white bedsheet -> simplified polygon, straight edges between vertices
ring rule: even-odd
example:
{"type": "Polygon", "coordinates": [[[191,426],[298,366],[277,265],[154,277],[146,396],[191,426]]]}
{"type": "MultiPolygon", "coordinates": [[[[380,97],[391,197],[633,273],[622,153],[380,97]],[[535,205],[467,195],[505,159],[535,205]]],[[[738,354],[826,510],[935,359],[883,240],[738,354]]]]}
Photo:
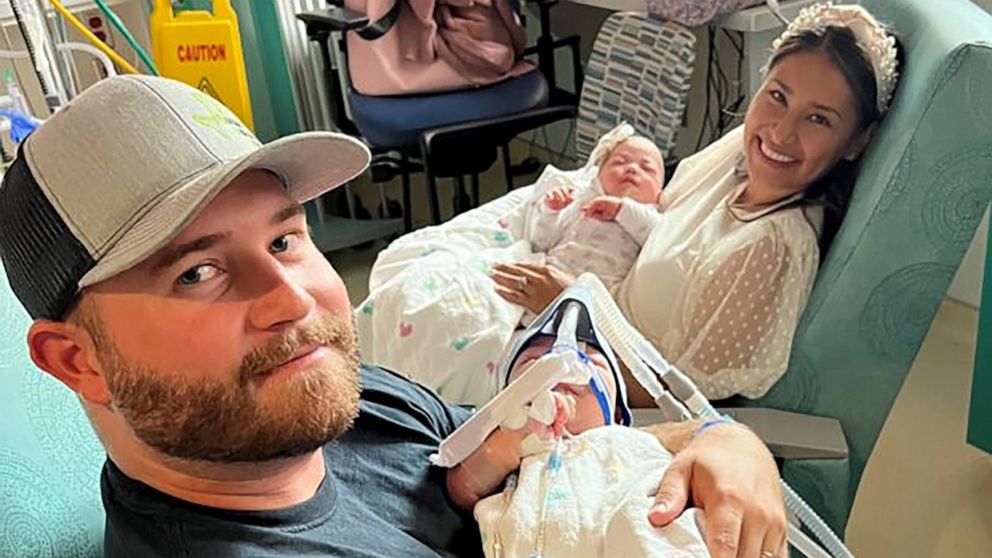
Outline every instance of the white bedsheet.
{"type": "Polygon", "coordinates": [[[489,271],[492,264],[501,261],[543,261],[543,255],[532,253],[529,243],[498,224],[499,218],[529,197],[528,187],[516,190],[439,226],[422,229],[397,239],[377,257],[370,276],[368,297],[356,308],[355,313],[363,359],[405,375],[437,390],[450,402],[481,405],[493,397],[498,389],[497,370],[504,350],[524,311],[522,307],[507,302],[497,295],[489,271]]]}

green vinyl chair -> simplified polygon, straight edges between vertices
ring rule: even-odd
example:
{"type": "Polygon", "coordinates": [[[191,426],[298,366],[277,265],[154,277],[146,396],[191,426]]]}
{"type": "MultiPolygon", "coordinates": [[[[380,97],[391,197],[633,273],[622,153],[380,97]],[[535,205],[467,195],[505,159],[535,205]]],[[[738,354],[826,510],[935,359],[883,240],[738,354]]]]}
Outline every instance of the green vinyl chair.
{"type": "Polygon", "coordinates": [[[992,195],[992,16],[967,0],[866,0],[859,2],[896,31],[906,52],[894,105],[862,162],[862,169],[846,219],[821,267],[817,282],[795,338],[790,369],[766,396],[756,401],[734,401],[741,405],[772,408],[839,419],[849,450],[847,459],[790,459],[783,462],[783,476],[839,534],[843,532],[863,470],[889,412],[992,195]]]}
{"type": "Polygon", "coordinates": [[[49,375],[38,370],[29,358],[26,335],[31,320],[9,287],[5,273],[0,273],[0,389],[0,405],[4,418],[0,422],[0,556],[24,558],[88,558],[102,556],[104,514],[100,498],[99,477],[105,454],[75,394],[49,375]]]}

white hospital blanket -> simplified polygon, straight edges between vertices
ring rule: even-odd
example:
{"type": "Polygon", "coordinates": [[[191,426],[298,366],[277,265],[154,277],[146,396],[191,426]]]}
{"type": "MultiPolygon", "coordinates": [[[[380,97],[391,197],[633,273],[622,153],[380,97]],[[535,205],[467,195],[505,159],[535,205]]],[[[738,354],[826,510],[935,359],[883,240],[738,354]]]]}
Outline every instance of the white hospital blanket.
{"type": "Polygon", "coordinates": [[[515,487],[481,500],[473,512],[480,526],[486,557],[527,557],[538,554],[538,535],[541,522],[542,499],[545,505],[543,558],[651,557],[682,558],[701,558],[709,556],[696,521],[697,510],[691,508],[670,525],[660,529],[650,525],[647,517],[664,470],[671,461],[671,456],[653,435],[631,428],[616,425],[593,429],[563,442],[560,461],[549,463],[549,452],[527,456],[522,462],[515,487]],[[502,547],[502,553],[496,553],[497,544],[502,547]],[[553,472],[545,473],[549,466],[553,472]]]}
{"type": "Polygon", "coordinates": [[[405,375],[435,389],[449,401],[480,406],[493,397],[498,389],[497,371],[503,350],[520,321],[524,309],[497,296],[489,271],[494,262],[543,261],[543,256],[532,253],[529,242],[517,239],[494,220],[488,223],[461,222],[417,231],[398,240],[379,255],[370,277],[370,295],[355,309],[356,322],[363,359],[405,375]]]}

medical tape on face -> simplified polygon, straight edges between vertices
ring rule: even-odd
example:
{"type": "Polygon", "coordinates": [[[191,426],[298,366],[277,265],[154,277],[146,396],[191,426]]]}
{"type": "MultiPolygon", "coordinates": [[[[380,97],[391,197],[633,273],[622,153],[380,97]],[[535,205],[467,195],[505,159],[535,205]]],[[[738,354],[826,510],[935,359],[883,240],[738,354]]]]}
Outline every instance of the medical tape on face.
{"type": "Polygon", "coordinates": [[[493,430],[499,427],[507,419],[512,417],[534,400],[535,396],[549,391],[564,380],[566,375],[554,361],[538,359],[522,374],[504,389],[492,400],[472,415],[439,445],[437,452],[429,457],[432,463],[442,467],[452,467],[460,463],[481,445],[493,430]]]}

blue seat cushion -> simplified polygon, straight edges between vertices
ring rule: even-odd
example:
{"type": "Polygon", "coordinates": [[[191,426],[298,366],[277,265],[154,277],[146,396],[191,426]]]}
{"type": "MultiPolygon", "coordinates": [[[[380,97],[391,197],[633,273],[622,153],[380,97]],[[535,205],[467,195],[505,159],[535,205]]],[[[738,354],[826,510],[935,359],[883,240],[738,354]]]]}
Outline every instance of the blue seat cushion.
{"type": "Polygon", "coordinates": [[[546,106],[549,93],[548,85],[542,73],[535,69],[520,76],[486,87],[434,94],[403,96],[369,96],[350,91],[349,96],[352,117],[360,132],[374,147],[398,147],[418,144],[420,136],[425,131],[449,125],[509,115],[546,106]]]}

